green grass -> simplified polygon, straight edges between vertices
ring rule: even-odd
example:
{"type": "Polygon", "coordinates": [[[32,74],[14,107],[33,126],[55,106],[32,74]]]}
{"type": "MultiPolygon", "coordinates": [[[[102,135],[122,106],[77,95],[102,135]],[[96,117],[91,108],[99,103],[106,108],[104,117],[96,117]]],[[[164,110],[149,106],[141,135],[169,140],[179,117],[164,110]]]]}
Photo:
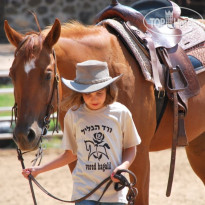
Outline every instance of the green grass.
{"type": "Polygon", "coordinates": [[[6,107],[13,106],[14,102],[14,97],[12,93],[10,94],[0,94],[0,107],[6,107]]]}
{"type": "MultiPolygon", "coordinates": [[[[6,107],[13,106],[14,102],[14,98],[13,93],[8,93],[10,94],[0,94],[0,107],[6,107]]],[[[13,86],[12,84],[8,84],[4,85],[0,84],[0,89],[3,88],[12,88],[13,86]]]]}
{"type": "MultiPolygon", "coordinates": [[[[12,107],[14,104],[14,98],[13,93],[8,93],[10,94],[0,94],[0,107],[12,107]]],[[[7,116],[11,115],[11,111],[7,111],[6,112],[2,112],[1,111],[0,116],[7,116]]],[[[13,86],[10,85],[0,85],[0,88],[9,88],[13,86]]]]}

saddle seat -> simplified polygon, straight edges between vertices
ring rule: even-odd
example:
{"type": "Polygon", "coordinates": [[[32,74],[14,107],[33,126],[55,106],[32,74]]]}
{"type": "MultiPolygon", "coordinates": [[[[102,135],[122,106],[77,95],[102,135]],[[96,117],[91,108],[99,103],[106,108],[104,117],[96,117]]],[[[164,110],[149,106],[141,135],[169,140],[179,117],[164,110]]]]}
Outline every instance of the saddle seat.
{"type": "MultiPolygon", "coordinates": [[[[133,8],[120,4],[117,0],[115,0],[107,7],[97,14],[95,19],[95,23],[98,23],[105,19],[118,18],[126,22],[129,22],[134,26],[144,33],[149,32],[152,36],[153,42],[155,42],[155,47],[164,46],[162,47],[170,48],[174,46],[180,42],[181,38],[181,31],[178,29],[173,28],[169,28],[166,26],[162,26],[161,28],[151,25],[149,19],[146,19],[146,15],[148,14],[150,6],[153,5],[155,9],[159,9],[161,6],[165,7],[165,6],[169,9],[168,11],[173,13],[173,22],[169,22],[173,24],[175,20],[179,18],[181,11],[178,5],[168,0],[162,1],[158,0],[153,2],[153,1],[144,0],[138,2],[133,5],[133,8]]],[[[161,15],[167,10],[165,9],[161,10],[163,11],[159,10],[161,12],[154,12],[152,13],[157,13],[157,16],[150,15],[150,17],[159,19],[163,17],[165,19],[165,15],[161,15]]]]}

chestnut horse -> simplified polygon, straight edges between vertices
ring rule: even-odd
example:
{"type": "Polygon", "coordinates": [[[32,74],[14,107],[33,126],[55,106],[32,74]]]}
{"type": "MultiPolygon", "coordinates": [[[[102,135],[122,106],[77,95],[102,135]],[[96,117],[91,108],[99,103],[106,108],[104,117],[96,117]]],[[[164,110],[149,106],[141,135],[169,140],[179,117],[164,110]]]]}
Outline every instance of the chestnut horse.
{"type": "MultiPolygon", "coordinates": [[[[124,74],[123,79],[117,83],[120,90],[118,100],[129,108],[132,113],[134,121],[143,142],[138,147],[136,159],[130,169],[135,173],[138,179],[137,184],[139,194],[136,200],[136,204],[141,205],[149,205],[149,178],[150,174],[149,151],[163,150],[171,147],[172,142],[173,124],[172,102],[169,102],[157,131],[155,134],[156,124],[156,108],[154,90],[154,85],[144,79],[139,65],[127,50],[121,41],[114,35],[108,32],[106,28],[102,26],[84,26],[77,22],[69,23],[61,26],[57,18],[52,26],[39,33],[28,33],[24,35],[16,31],[10,27],[7,21],[5,21],[5,31],[9,42],[16,47],[15,58],[11,68],[10,73],[14,86],[14,91],[15,101],[17,105],[17,120],[14,132],[14,139],[21,150],[32,150],[37,148],[44,124],[44,120],[49,103],[51,100],[55,110],[57,109],[56,90],[54,90],[54,96],[52,99],[52,94],[55,77],[55,59],[52,51],[55,50],[57,61],[57,73],[62,77],[69,79],[75,79],[75,65],[80,62],[92,59],[108,62],[111,76],[116,76],[122,73],[124,74]]],[[[189,145],[186,149],[188,159],[193,169],[205,184],[205,126],[204,122],[205,116],[205,72],[201,72],[198,76],[200,87],[200,94],[190,99],[188,112],[185,120],[186,132],[188,137],[189,145]]],[[[64,99],[71,91],[59,82],[59,94],[60,100],[64,99]]],[[[66,111],[60,109],[60,123],[63,131],[63,124],[64,116],[66,111]]]]}

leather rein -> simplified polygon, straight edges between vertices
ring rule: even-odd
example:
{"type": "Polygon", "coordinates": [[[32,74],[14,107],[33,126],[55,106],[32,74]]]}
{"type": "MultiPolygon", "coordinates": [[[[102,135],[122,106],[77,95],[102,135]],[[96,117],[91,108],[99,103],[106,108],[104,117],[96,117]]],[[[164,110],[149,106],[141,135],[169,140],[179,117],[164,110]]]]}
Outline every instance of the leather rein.
{"type": "MultiPolygon", "coordinates": [[[[37,201],[36,200],[34,191],[32,183],[33,181],[39,189],[47,195],[56,200],[67,203],[75,203],[80,202],[86,199],[94,193],[101,187],[105,184],[106,184],[100,197],[97,202],[98,202],[99,205],[101,199],[105,193],[112,183],[113,182],[110,176],[106,178],[92,190],[87,194],[83,197],[76,200],[64,200],[57,197],[48,192],[32,175],[31,172],[28,177],[29,181],[30,189],[31,191],[34,204],[35,205],[37,205],[37,201]]],[[[128,205],[134,205],[135,199],[138,193],[137,189],[133,186],[136,184],[136,177],[132,171],[124,169],[123,170],[119,170],[115,175],[115,178],[119,179],[121,181],[117,183],[115,183],[115,190],[118,191],[122,190],[124,187],[128,187],[128,192],[126,197],[128,202],[128,205]],[[129,182],[121,173],[128,173],[132,176],[133,180],[133,182],[129,182]]],[[[22,153],[20,149],[17,148],[18,158],[18,159],[21,163],[23,169],[25,169],[24,160],[22,155],[26,153],[22,153]]]]}

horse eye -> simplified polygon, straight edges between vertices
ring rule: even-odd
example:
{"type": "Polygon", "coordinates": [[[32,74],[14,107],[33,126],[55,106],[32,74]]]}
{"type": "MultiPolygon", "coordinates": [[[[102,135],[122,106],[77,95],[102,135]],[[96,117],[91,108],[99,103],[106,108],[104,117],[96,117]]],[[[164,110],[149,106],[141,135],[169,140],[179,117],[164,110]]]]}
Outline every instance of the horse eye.
{"type": "Polygon", "coordinates": [[[50,80],[52,75],[52,74],[53,73],[49,72],[47,73],[46,74],[45,80],[46,78],[46,80],[50,80]]]}

